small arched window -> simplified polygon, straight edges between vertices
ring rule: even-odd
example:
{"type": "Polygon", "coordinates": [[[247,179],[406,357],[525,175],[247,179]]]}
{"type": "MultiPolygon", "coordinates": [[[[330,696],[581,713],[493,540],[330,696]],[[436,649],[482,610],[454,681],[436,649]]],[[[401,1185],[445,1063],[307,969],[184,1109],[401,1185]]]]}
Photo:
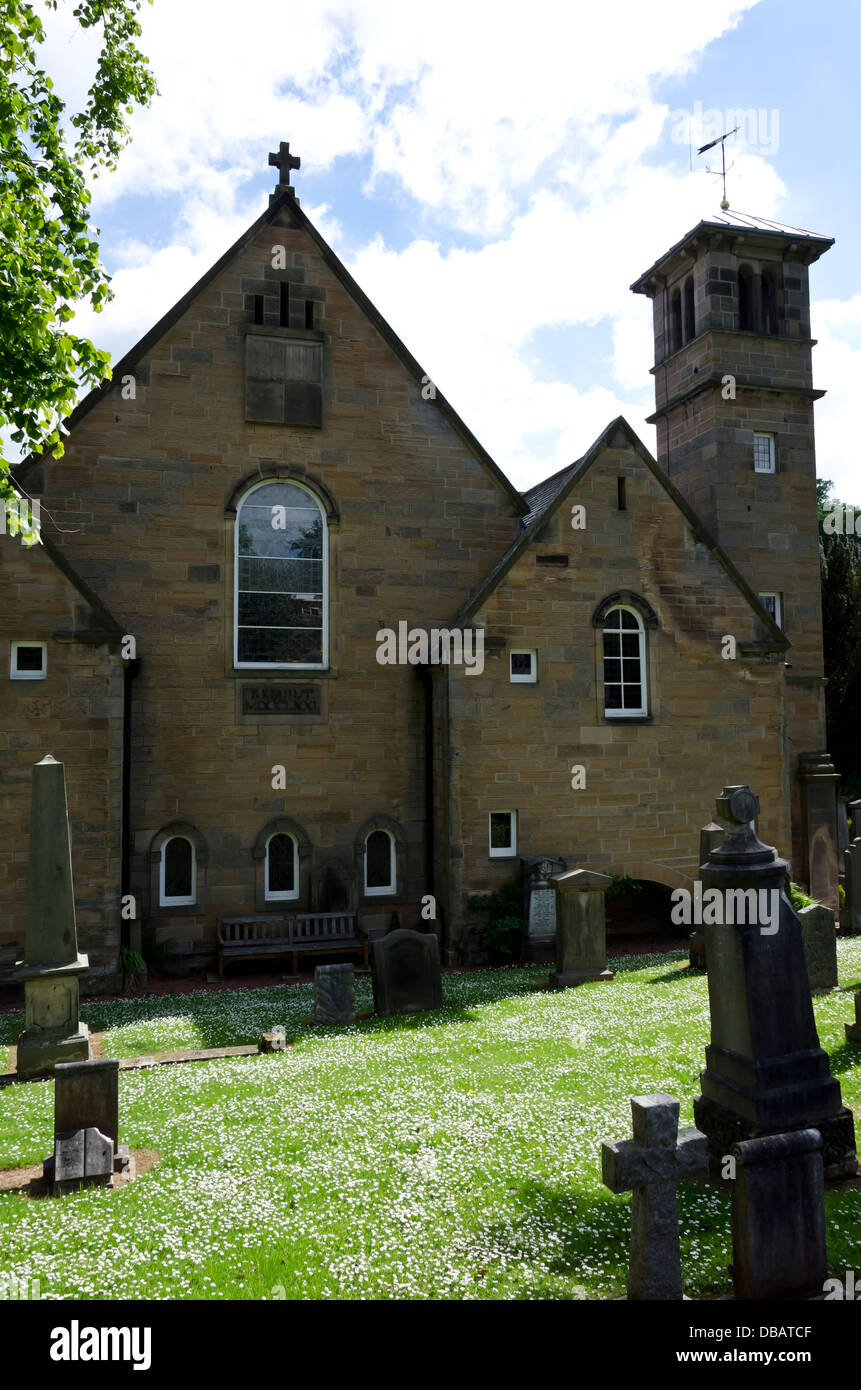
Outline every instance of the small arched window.
{"type": "Polygon", "coordinates": [[[753,272],[749,266],[739,267],[738,278],[739,330],[753,331],[756,327],[756,310],[753,272]]]}
{"type": "Polygon", "coordinates": [[[365,839],[364,862],[364,890],[366,895],[372,896],[396,892],[396,856],[394,835],[388,830],[377,829],[370,832],[365,839]]]}
{"type": "Polygon", "coordinates": [[[632,608],[618,606],[609,610],[605,617],[603,627],[603,664],[604,710],[605,717],[619,717],[644,716],[648,713],[646,684],[645,629],[640,615],[632,608]]]}
{"type": "Polygon", "coordinates": [[[761,277],[761,294],[763,330],[765,334],[776,335],[778,331],[777,286],[774,274],[769,271],[764,271],[761,277]]]}
{"type": "Polygon", "coordinates": [[[671,295],[670,308],[670,352],[676,352],[682,345],[682,313],[681,294],[679,289],[675,289],[671,295]]]}
{"type": "Polygon", "coordinates": [[[237,507],[235,527],[235,666],[240,667],[289,667],[309,669],[325,667],[328,660],[327,625],[328,587],[328,534],[325,514],[315,495],[302,484],[283,481],[267,481],[250,488],[237,507]]]}
{"type": "Polygon", "coordinates": [[[160,906],[193,905],[196,901],[196,859],[193,846],[190,840],[184,836],[176,835],[166,840],[162,847],[160,869],[160,906]]]}
{"type": "Polygon", "coordinates": [[[684,342],[689,342],[696,336],[695,329],[695,308],[693,279],[690,275],[686,280],[684,286],[684,342]]]}
{"type": "Polygon", "coordinates": [[[265,865],[265,899],[269,901],[299,899],[298,847],[294,836],[279,832],[270,836],[266,844],[265,865]]]}

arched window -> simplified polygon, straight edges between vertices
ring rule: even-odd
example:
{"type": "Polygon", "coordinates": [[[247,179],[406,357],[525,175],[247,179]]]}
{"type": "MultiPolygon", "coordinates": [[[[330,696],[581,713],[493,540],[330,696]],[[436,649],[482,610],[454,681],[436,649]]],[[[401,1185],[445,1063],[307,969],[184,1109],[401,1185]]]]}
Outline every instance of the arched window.
{"type": "Polygon", "coordinates": [[[756,327],[756,310],[753,272],[749,266],[739,267],[738,279],[739,329],[753,331],[756,327]]]}
{"type": "Polygon", "coordinates": [[[688,342],[696,336],[695,327],[695,308],[693,279],[690,275],[686,280],[684,286],[684,342],[688,342]]]}
{"type": "Polygon", "coordinates": [[[190,840],[184,836],[176,835],[169,838],[163,843],[161,853],[159,889],[160,906],[193,905],[196,901],[196,859],[193,846],[190,840]]]}
{"type": "Polygon", "coordinates": [[[364,851],[364,890],[366,895],[372,896],[396,892],[396,858],[394,837],[389,830],[375,829],[366,836],[364,851]]]}
{"type": "Polygon", "coordinates": [[[266,843],[265,866],[265,897],[266,901],[283,900],[296,900],[299,896],[298,847],[294,836],[279,832],[270,836],[266,843]]]}
{"type": "Polygon", "coordinates": [[[675,289],[671,295],[670,310],[670,352],[676,352],[682,345],[682,315],[681,294],[679,289],[675,289]]]}
{"type": "Polygon", "coordinates": [[[270,480],[256,485],[245,494],[237,509],[235,527],[235,666],[240,667],[323,668],[328,663],[327,620],[328,594],[328,535],[325,514],[315,495],[300,483],[270,480]]]}
{"type": "Polygon", "coordinates": [[[604,713],[606,717],[620,717],[643,716],[647,714],[645,630],[641,616],[633,608],[617,606],[607,612],[603,625],[603,661],[604,713]]]}
{"type": "Polygon", "coordinates": [[[777,291],[776,279],[773,273],[769,271],[764,271],[761,277],[761,294],[763,330],[765,334],[776,335],[779,330],[778,322],[777,291]]]}

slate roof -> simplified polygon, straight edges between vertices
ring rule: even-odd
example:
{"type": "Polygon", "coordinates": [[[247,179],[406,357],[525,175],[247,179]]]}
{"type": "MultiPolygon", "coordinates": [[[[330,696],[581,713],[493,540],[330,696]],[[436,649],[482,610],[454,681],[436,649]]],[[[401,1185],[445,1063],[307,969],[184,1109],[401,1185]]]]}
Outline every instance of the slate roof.
{"type": "Polygon", "coordinates": [[[807,242],[806,261],[811,264],[834,243],[834,238],[782,224],[770,219],[729,209],[720,211],[702,220],[659,257],[650,267],[631,284],[630,289],[636,293],[643,293],[647,284],[662,267],[672,260],[689,241],[709,232],[745,231],[754,235],[807,242]]]}

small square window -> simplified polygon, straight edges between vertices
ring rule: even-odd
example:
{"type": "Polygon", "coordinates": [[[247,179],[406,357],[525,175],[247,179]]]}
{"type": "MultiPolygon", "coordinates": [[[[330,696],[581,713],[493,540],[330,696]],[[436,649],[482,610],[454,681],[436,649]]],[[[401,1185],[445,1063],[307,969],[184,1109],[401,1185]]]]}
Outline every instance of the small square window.
{"type": "Polygon", "coordinates": [[[755,472],[775,474],[775,439],[773,434],[763,433],[754,433],[754,464],[755,472]]]}
{"type": "Polygon", "coordinates": [[[760,593],[758,597],[763,606],[768,612],[778,626],[782,628],[782,606],[780,593],[760,593]]]}
{"type": "Polygon", "coordinates": [[[515,683],[535,683],[537,679],[537,665],[536,652],[532,650],[511,650],[510,655],[510,682],[515,683]]]}
{"type": "Polygon", "coordinates": [[[516,811],[505,811],[489,813],[489,857],[512,857],[516,855],[517,849],[516,811]]]}
{"type": "Polygon", "coordinates": [[[16,641],[11,643],[10,678],[14,680],[40,680],[46,678],[47,658],[47,644],[43,642],[30,642],[16,641]]]}

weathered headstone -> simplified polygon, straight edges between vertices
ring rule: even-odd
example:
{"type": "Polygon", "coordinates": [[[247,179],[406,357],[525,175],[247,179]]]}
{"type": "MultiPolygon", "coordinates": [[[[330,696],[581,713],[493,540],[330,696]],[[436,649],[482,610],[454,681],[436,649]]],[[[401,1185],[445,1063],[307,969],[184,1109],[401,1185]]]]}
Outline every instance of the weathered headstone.
{"type": "Polygon", "coordinates": [[[64,766],[49,755],[33,767],[28,870],[28,900],[24,960],[18,963],[13,977],[25,984],[25,1031],[20,1035],[17,1050],[17,1070],[22,1079],[51,1074],[57,1062],[87,1059],[90,1055],[89,1028],[79,1020],[79,976],[89,968],[88,956],[78,952],[64,766]]]}
{"type": "Polygon", "coordinates": [[[546,855],[523,861],[525,881],[527,932],[527,950],[531,956],[552,952],[555,946],[557,925],[556,906],[556,894],[551,880],[554,875],[564,872],[567,866],[567,860],[546,855]]]}
{"type": "Polygon", "coordinates": [[[850,842],[848,819],[847,803],[839,798],[837,804],[838,857],[838,869],[841,874],[844,870],[844,854],[850,842]]]}
{"type": "Polygon", "coordinates": [[[861,1043],[861,990],[857,990],[854,996],[855,1021],[844,1025],[847,1042],[849,1041],[861,1043]]]}
{"type": "Polygon", "coordinates": [[[633,1190],[628,1299],[675,1300],[683,1299],[677,1207],[677,1183],[683,1179],[702,1179],[708,1174],[708,1140],[695,1127],[678,1130],[679,1102],[665,1093],[631,1098],[634,1139],[602,1144],[602,1182],[615,1193],[633,1190]]]}
{"type": "Polygon", "coordinates": [[[108,1059],[56,1064],[54,1070],[54,1152],[44,1161],[43,1172],[49,1187],[56,1191],[72,1191],[83,1182],[111,1183],[114,1172],[134,1176],[135,1165],[127,1147],[119,1145],[118,1096],[119,1062],[108,1059]]]}
{"type": "Polygon", "coordinates": [[[861,837],[861,798],[849,802],[848,807],[848,811],[851,818],[851,838],[854,839],[861,837]]]}
{"type": "Polygon", "coordinates": [[[741,1141],[730,1149],[737,1166],[732,1185],[732,1264],[734,1293],[741,1300],[799,1298],[821,1295],[827,1275],[824,1171],[820,1131],[810,1128],[741,1141]]]}
{"type": "Polygon", "coordinates": [[[314,976],[314,988],[315,1022],[319,1024],[345,1024],[355,1020],[355,1007],[354,968],[352,964],[331,964],[317,967],[314,976]]]}
{"type": "Polygon", "coordinates": [[[845,876],[844,881],[844,904],[840,912],[840,925],[841,935],[861,933],[861,836],[853,840],[844,853],[845,876]]]}
{"type": "MultiPolygon", "coordinates": [[[[698,862],[701,867],[707,862],[711,850],[723,841],[726,834],[725,829],[713,820],[699,830],[699,857],[698,862]]],[[[706,969],[705,938],[704,930],[700,927],[690,934],[689,963],[691,969],[706,969]]]]}
{"type": "Polygon", "coordinates": [[[442,1008],[442,991],[438,941],[434,934],[417,932],[402,928],[370,944],[375,1011],[380,1017],[428,1011],[442,1008]]]}
{"type": "Polygon", "coordinates": [[[708,1136],[712,1166],[719,1174],[723,1157],[733,1144],[752,1137],[814,1127],[822,1132],[826,1178],[851,1177],[857,1172],[853,1116],[842,1104],[839,1082],[831,1076],[829,1058],[819,1044],[810,994],[800,923],[784,890],[789,864],[758,839],[753,824],[760,802],[747,786],[726,787],[717,803],[718,815],[730,825],[725,842],[712,850],[701,876],[705,888],[722,891],[751,889],[766,893],[779,892],[777,922],[765,927],[757,921],[731,925],[706,924],[711,1041],[706,1050],[706,1069],[701,1073],[702,1093],[693,1104],[697,1127],[708,1136]]]}
{"type": "Polygon", "coordinates": [[[605,891],[612,881],[610,877],[590,870],[574,869],[552,878],[557,894],[556,970],[550,977],[551,987],[561,989],[589,981],[609,981],[615,977],[607,968],[605,905],[605,891]]]}
{"type": "Polygon", "coordinates": [[[826,751],[799,754],[799,777],[802,795],[803,875],[808,885],[810,896],[827,906],[838,909],[838,876],[837,791],[840,779],[826,751]]]}
{"type": "Polygon", "coordinates": [[[815,992],[834,989],[838,985],[835,918],[833,910],[821,904],[813,904],[799,911],[798,916],[802,929],[802,940],[810,989],[815,992]]]}
{"type": "Polygon", "coordinates": [[[284,1029],[276,1028],[262,1035],[260,1045],[260,1051],[265,1054],[286,1051],[286,1035],[284,1029]]]}

